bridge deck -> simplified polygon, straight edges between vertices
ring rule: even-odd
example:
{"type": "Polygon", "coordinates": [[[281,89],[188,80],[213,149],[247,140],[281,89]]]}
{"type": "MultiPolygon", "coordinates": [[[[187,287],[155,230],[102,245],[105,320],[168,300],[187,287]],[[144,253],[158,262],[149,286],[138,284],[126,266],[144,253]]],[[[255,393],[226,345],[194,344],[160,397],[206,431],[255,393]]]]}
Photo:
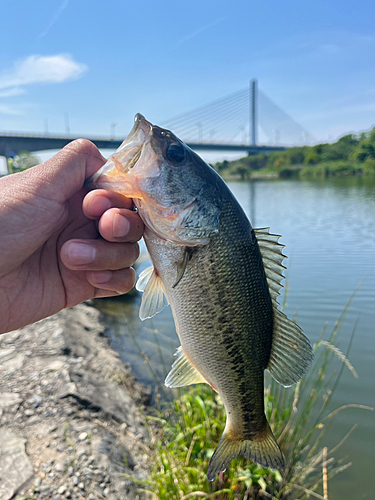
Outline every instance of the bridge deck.
{"type": "MultiPolygon", "coordinates": [[[[56,137],[36,134],[16,133],[0,133],[0,156],[4,156],[9,157],[22,151],[27,151],[31,152],[55,149],[60,149],[73,140],[79,138],[76,136],[66,136],[56,137]]],[[[284,147],[267,146],[267,145],[258,146],[243,144],[225,144],[210,142],[212,143],[189,143],[186,144],[191,148],[195,150],[227,151],[238,152],[244,152],[250,154],[267,153],[273,151],[277,151],[284,150],[284,147]]],[[[122,141],[115,139],[100,137],[87,137],[100,149],[117,149],[120,145],[122,141]]]]}

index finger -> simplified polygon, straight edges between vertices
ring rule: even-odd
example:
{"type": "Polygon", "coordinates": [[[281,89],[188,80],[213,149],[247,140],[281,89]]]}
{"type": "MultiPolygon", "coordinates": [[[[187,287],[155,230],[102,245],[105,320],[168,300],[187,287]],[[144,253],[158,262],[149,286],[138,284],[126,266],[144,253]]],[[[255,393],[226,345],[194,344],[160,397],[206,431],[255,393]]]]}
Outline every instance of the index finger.
{"type": "Polygon", "coordinates": [[[86,217],[96,220],[102,216],[104,212],[111,208],[120,208],[131,209],[133,206],[133,202],[131,198],[127,198],[119,193],[114,192],[103,189],[96,189],[90,192],[84,197],[82,208],[86,217]]]}

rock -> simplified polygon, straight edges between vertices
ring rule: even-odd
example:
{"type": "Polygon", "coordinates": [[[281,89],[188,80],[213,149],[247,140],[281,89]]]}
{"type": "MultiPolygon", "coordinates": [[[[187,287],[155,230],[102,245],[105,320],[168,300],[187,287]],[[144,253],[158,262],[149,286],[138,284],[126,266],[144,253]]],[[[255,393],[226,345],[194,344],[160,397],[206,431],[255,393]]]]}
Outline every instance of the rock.
{"type": "Polygon", "coordinates": [[[81,483],[78,483],[78,488],[80,488],[82,490],[86,489],[85,488],[85,486],[83,482],[79,482],[81,483]]]}
{"type": "Polygon", "coordinates": [[[40,419],[38,415],[34,415],[29,418],[28,423],[29,425],[33,425],[40,422],[40,419]]]}
{"type": "MultiPolygon", "coordinates": [[[[144,403],[140,396],[146,390],[134,382],[129,368],[124,367],[118,354],[112,351],[104,334],[105,327],[99,319],[99,312],[94,308],[81,305],[9,334],[0,337],[0,500],[8,500],[10,494],[4,491],[10,477],[14,474],[20,482],[23,475],[29,470],[30,479],[22,484],[13,496],[15,500],[34,498],[42,500],[88,499],[129,500],[136,500],[138,494],[129,481],[116,476],[117,471],[128,473],[135,463],[140,464],[135,477],[145,476],[146,467],[142,465],[147,435],[139,405],[144,403]],[[27,440],[27,451],[34,468],[35,478],[29,463],[27,468],[17,459],[15,467],[11,466],[11,474],[4,473],[3,449],[5,445],[3,428],[27,440]],[[108,442],[98,451],[98,446],[103,440],[108,442]]],[[[13,454],[6,452],[8,462],[13,454]]]]}
{"type": "Polygon", "coordinates": [[[0,393],[0,409],[6,408],[20,403],[22,401],[22,397],[17,393],[6,393],[2,392],[4,393],[0,393]]]}
{"type": "Polygon", "coordinates": [[[15,492],[21,488],[33,475],[33,468],[25,452],[25,440],[18,437],[10,431],[4,428],[0,428],[0,498],[3,500],[9,500],[14,496],[15,492]]]}
{"type": "Polygon", "coordinates": [[[77,451],[77,457],[78,459],[82,457],[83,455],[87,455],[87,451],[85,449],[81,449],[77,451]]]}
{"type": "Polygon", "coordinates": [[[61,360],[54,360],[45,367],[45,371],[60,371],[64,368],[65,364],[65,362],[61,360]]]}
{"type": "Polygon", "coordinates": [[[42,402],[42,398],[40,396],[36,395],[35,395],[30,399],[32,399],[32,403],[31,403],[34,408],[36,408],[40,406],[42,402]]]}

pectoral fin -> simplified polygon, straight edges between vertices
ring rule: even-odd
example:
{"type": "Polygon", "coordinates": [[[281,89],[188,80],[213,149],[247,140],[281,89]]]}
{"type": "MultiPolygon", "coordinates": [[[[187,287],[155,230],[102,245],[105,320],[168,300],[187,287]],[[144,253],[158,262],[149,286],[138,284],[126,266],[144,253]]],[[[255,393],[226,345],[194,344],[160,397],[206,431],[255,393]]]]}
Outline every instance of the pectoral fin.
{"type": "Polygon", "coordinates": [[[150,318],[162,310],[168,303],[166,298],[163,284],[161,278],[156,273],[152,265],[151,267],[142,272],[137,283],[136,288],[139,291],[143,291],[142,301],[139,313],[140,320],[144,320],[150,318]]]}
{"type": "Polygon", "coordinates": [[[177,360],[173,363],[172,368],[167,377],[165,381],[165,385],[170,388],[182,387],[188,385],[202,383],[207,383],[207,382],[187,358],[183,352],[181,346],[176,351],[175,355],[178,356],[177,360]]]}
{"type": "Polygon", "coordinates": [[[173,288],[174,288],[178,285],[182,278],[185,272],[187,265],[191,258],[192,257],[193,249],[189,248],[190,247],[185,247],[183,258],[177,267],[177,277],[176,281],[172,287],[173,288]]]}

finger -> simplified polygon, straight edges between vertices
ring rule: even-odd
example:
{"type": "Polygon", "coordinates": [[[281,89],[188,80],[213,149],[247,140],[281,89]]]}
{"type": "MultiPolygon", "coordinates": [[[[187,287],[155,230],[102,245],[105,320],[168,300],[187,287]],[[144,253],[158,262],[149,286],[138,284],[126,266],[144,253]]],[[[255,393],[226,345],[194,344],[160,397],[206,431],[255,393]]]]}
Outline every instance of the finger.
{"type": "Polygon", "coordinates": [[[84,139],[78,139],[70,143],[65,147],[51,159],[31,169],[29,175],[39,179],[43,179],[44,184],[47,185],[49,190],[53,191],[54,199],[62,203],[73,196],[78,190],[82,188],[86,178],[94,174],[106,161],[97,148],[92,142],[84,139]]]}
{"type": "Polygon", "coordinates": [[[129,292],[134,287],[136,280],[136,274],[133,268],[120,269],[122,270],[112,271],[108,270],[102,271],[90,271],[86,273],[87,279],[91,285],[101,291],[111,292],[115,292],[118,294],[124,294],[129,292]]]}
{"type": "Polygon", "coordinates": [[[139,255],[139,248],[137,243],[111,243],[104,240],[84,240],[74,239],[66,242],[62,247],[60,253],[61,260],[66,267],[73,270],[117,270],[129,267],[134,264],[139,255]]]}
{"type": "Polygon", "coordinates": [[[144,225],[138,214],[130,210],[117,208],[113,208],[106,211],[100,219],[99,224],[99,232],[104,239],[114,242],[136,242],[142,237],[144,230],[144,225]]]}
{"type": "Polygon", "coordinates": [[[107,209],[114,207],[131,209],[133,205],[132,200],[118,193],[109,191],[102,189],[97,189],[89,192],[85,197],[83,201],[83,211],[86,217],[96,220],[100,218],[107,209]]]}

